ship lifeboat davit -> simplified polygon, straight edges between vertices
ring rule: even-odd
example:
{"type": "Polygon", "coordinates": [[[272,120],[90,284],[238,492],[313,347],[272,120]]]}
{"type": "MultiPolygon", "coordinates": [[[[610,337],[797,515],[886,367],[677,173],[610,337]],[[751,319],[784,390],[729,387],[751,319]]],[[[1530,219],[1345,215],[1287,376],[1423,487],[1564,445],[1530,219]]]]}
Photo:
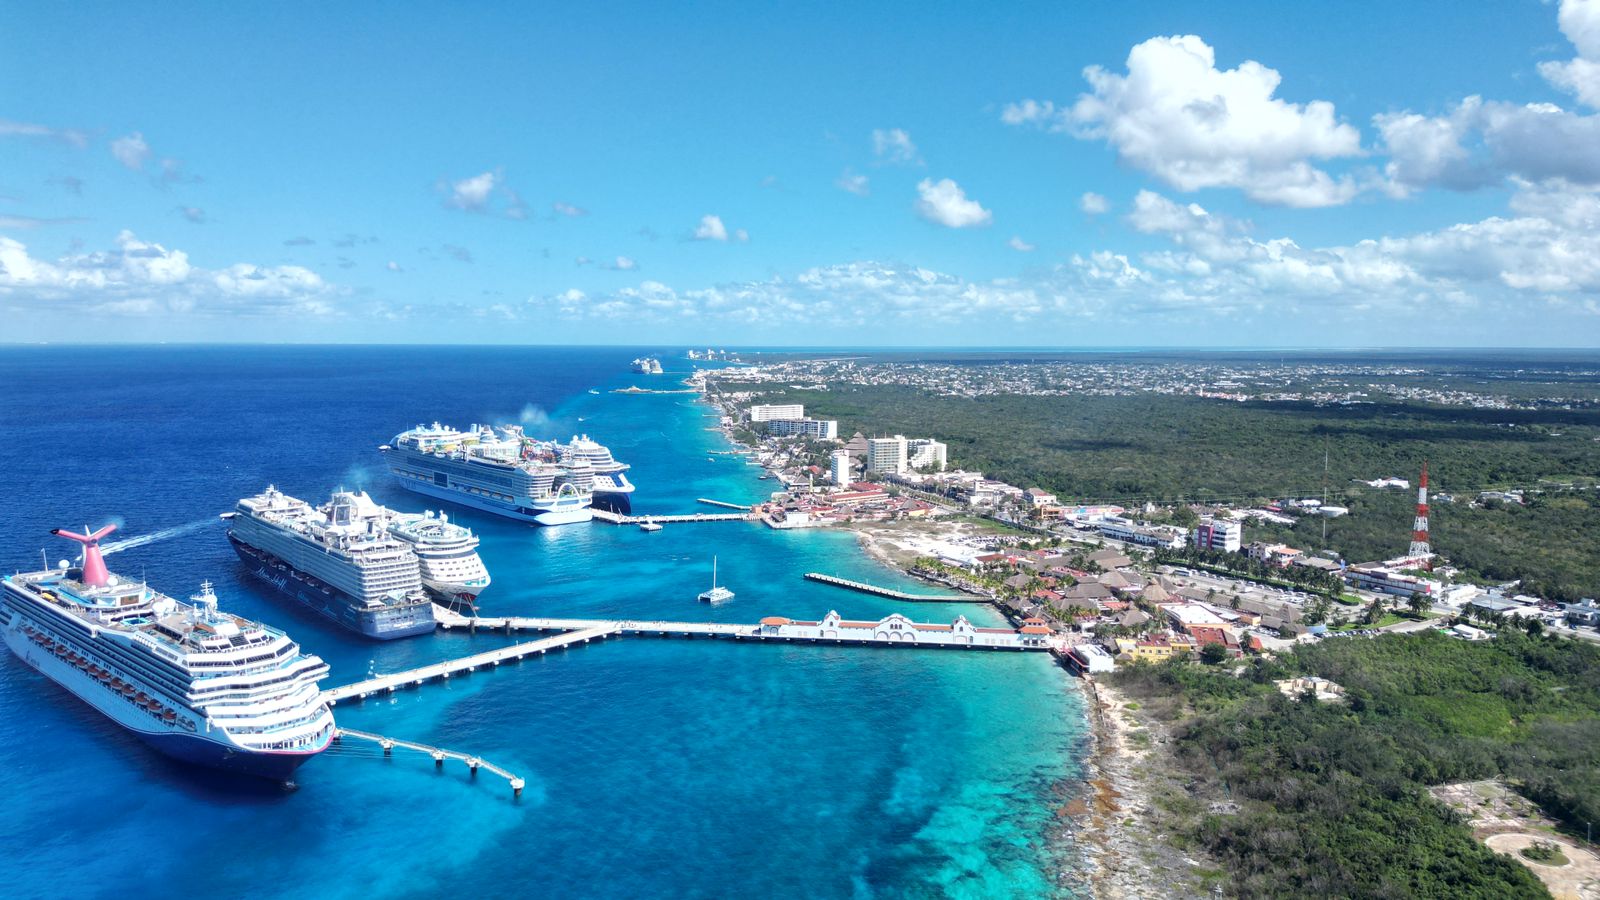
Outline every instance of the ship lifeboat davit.
{"type": "Polygon", "coordinates": [[[164,722],[170,724],[176,721],[177,715],[172,709],[165,709],[162,713],[161,717],[164,722]]]}

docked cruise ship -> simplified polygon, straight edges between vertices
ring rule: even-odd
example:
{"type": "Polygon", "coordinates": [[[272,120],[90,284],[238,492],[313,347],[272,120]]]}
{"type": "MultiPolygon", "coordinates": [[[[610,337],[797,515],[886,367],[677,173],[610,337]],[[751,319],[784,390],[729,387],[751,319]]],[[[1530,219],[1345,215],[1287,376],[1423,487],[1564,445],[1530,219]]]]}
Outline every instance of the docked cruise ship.
{"type": "Polygon", "coordinates": [[[435,423],[431,426],[420,425],[395,436],[391,443],[380,447],[398,483],[408,490],[515,519],[548,526],[591,521],[594,483],[594,468],[585,459],[574,456],[564,459],[549,445],[527,438],[518,426],[474,426],[463,432],[435,423]]]}
{"type": "Polygon", "coordinates": [[[615,459],[607,447],[593,440],[586,434],[573,436],[566,444],[554,443],[550,447],[559,460],[583,460],[590,465],[593,475],[594,504],[624,513],[630,512],[631,496],[636,487],[625,476],[630,466],[615,459]]]}
{"type": "Polygon", "coordinates": [[[644,357],[633,360],[631,364],[633,372],[639,374],[663,374],[663,370],[659,359],[652,357],[644,357]]]}
{"type": "Polygon", "coordinates": [[[98,542],[116,527],[109,525],[94,533],[52,532],[84,546],[80,565],[4,577],[0,598],[0,634],[19,658],[164,754],[183,761],[276,780],[287,780],[299,765],[328,747],[334,734],[334,720],[317,684],[330,670],[318,656],[305,654],[282,630],[220,611],[208,583],[187,604],[107,570],[98,542]]]}
{"type": "Polygon", "coordinates": [[[365,516],[360,495],[339,491],[322,510],[269,486],[263,493],[240,500],[231,515],[228,537],[237,553],[253,573],[289,597],[345,627],[371,638],[386,640],[433,632],[435,625],[433,605],[421,582],[419,561],[410,544],[389,534],[386,516],[365,516]]]}
{"type": "Polygon", "coordinates": [[[475,605],[478,597],[491,584],[491,578],[477,551],[480,540],[470,529],[450,522],[446,515],[429,510],[422,514],[396,514],[390,519],[388,527],[390,534],[410,544],[419,561],[422,584],[435,598],[448,604],[475,605]]]}

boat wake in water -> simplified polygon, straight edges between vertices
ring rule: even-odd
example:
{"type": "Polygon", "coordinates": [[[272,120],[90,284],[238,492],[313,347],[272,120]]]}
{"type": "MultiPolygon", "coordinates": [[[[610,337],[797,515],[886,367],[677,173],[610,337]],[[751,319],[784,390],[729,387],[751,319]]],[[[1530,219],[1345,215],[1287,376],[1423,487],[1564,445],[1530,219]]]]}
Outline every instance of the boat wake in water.
{"type": "Polygon", "coordinates": [[[207,518],[185,524],[171,527],[147,534],[105,544],[101,548],[102,554],[110,554],[193,533],[216,524],[219,520],[215,518],[207,518]]]}

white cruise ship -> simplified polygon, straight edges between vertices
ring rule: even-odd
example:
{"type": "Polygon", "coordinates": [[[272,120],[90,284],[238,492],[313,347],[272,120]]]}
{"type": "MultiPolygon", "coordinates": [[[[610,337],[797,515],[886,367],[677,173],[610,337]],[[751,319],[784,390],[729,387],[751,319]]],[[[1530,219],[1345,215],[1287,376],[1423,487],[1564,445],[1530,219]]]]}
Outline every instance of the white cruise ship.
{"type": "MultiPolygon", "coordinates": [[[[294,600],[362,635],[383,640],[428,633],[434,630],[433,604],[422,586],[419,561],[410,544],[389,534],[386,515],[366,515],[361,502],[366,496],[338,491],[330,503],[319,510],[270,486],[263,493],[240,500],[231,515],[228,536],[237,553],[254,574],[294,600]]],[[[389,512],[366,499],[367,504],[384,514],[389,512]]]]}
{"type": "Polygon", "coordinates": [[[422,514],[395,514],[388,525],[391,535],[411,544],[420,564],[420,574],[423,585],[436,599],[452,604],[475,605],[478,598],[491,582],[490,576],[477,551],[480,540],[470,529],[450,522],[446,515],[429,510],[422,514]]]}
{"type": "Polygon", "coordinates": [[[397,482],[407,490],[515,519],[548,526],[591,521],[594,483],[593,465],[581,458],[561,459],[548,444],[527,438],[518,426],[474,426],[463,432],[435,423],[431,426],[420,425],[395,436],[391,443],[380,447],[397,482]]]}
{"type": "Polygon", "coordinates": [[[633,372],[639,374],[663,374],[663,369],[658,358],[651,357],[643,357],[632,360],[631,367],[633,372]]]}
{"type": "Polygon", "coordinates": [[[0,598],[0,633],[11,650],[22,660],[158,750],[188,763],[286,781],[298,766],[330,745],[335,721],[317,686],[329,668],[318,656],[305,654],[282,630],[220,611],[208,583],[187,604],[107,570],[97,543],[115,528],[109,525],[94,533],[52,532],[84,545],[81,565],[4,577],[0,598]]]}
{"type": "Polygon", "coordinates": [[[568,443],[553,443],[549,445],[556,458],[565,461],[582,461],[588,463],[593,474],[593,491],[595,504],[625,513],[631,510],[631,497],[636,488],[625,476],[631,466],[615,459],[609,448],[593,440],[586,434],[573,436],[568,443]]]}

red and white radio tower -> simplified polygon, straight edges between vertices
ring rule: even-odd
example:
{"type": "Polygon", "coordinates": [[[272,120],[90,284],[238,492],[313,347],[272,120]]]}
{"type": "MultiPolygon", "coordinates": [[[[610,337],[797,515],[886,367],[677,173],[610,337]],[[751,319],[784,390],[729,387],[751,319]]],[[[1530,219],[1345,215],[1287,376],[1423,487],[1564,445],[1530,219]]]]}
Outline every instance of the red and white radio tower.
{"type": "MultiPolygon", "coordinates": [[[[1408,556],[1414,559],[1421,558],[1425,559],[1432,556],[1429,540],[1428,497],[1428,481],[1427,464],[1424,460],[1419,487],[1417,508],[1412,539],[1408,556]]],[[[1425,564],[1431,568],[1431,563],[1425,564]]]]}

